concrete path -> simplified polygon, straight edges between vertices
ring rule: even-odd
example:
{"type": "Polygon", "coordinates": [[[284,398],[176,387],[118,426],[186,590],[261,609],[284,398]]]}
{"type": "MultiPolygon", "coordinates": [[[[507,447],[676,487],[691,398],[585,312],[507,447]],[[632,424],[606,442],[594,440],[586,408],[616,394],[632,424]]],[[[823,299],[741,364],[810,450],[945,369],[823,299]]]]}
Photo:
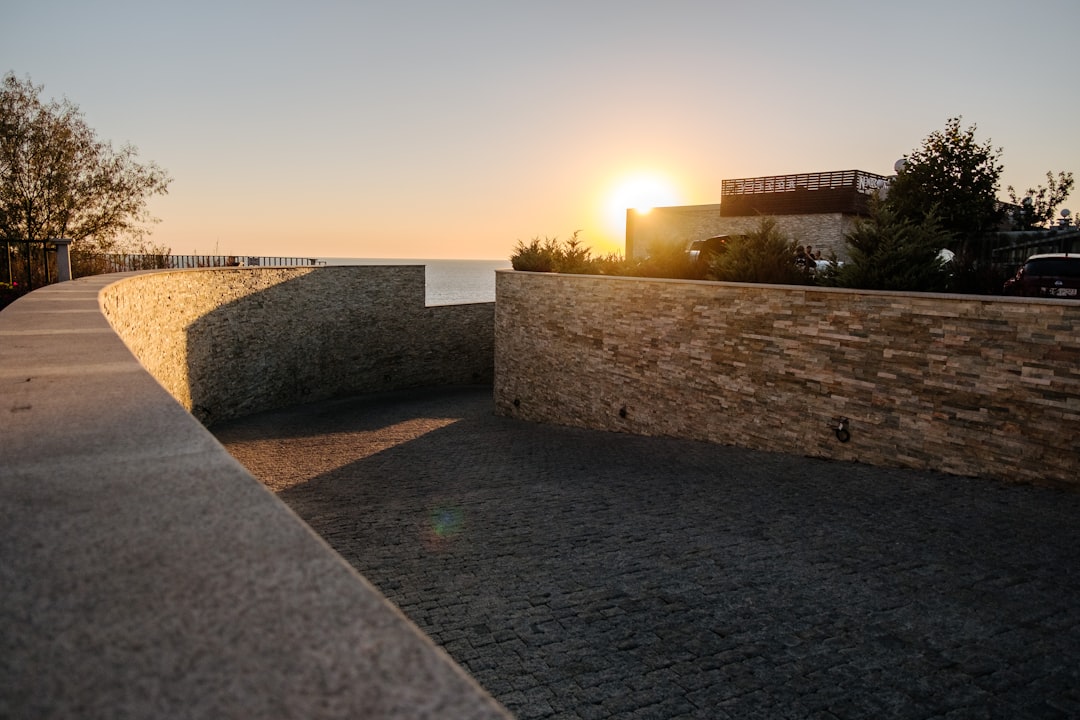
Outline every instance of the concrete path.
{"type": "Polygon", "coordinates": [[[227,448],[519,718],[1080,718],[1080,493],[770,454],[700,443],[537,425],[493,416],[490,387],[417,391],[328,402],[260,415],[214,429],[227,448]]]}

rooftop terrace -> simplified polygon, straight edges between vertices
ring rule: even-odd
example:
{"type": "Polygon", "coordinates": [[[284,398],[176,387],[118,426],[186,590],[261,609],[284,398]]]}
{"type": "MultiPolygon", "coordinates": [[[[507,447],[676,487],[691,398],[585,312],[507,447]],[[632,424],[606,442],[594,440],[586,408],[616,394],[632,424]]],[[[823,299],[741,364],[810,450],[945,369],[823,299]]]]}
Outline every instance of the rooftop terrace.
{"type": "Polygon", "coordinates": [[[866,214],[870,196],[887,186],[888,178],[859,170],[836,171],[724,180],[721,185],[721,215],[727,217],[763,214],[802,214],[827,213],[866,214]]]}

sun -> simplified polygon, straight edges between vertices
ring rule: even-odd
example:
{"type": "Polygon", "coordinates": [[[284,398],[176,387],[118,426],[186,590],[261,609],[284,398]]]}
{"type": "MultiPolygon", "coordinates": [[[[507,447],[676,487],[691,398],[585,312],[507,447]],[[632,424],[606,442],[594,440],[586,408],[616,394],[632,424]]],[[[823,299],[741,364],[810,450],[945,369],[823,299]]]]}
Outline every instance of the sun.
{"type": "Polygon", "coordinates": [[[625,225],[627,209],[644,214],[657,207],[677,205],[682,202],[681,194],[676,184],[661,172],[641,171],[622,177],[614,183],[606,196],[605,205],[606,230],[621,241],[625,236],[625,225]]]}
{"type": "Polygon", "coordinates": [[[655,207],[671,205],[679,202],[677,189],[669,179],[659,173],[638,173],[622,179],[611,191],[611,203],[623,214],[628,208],[644,213],[655,207]]]}

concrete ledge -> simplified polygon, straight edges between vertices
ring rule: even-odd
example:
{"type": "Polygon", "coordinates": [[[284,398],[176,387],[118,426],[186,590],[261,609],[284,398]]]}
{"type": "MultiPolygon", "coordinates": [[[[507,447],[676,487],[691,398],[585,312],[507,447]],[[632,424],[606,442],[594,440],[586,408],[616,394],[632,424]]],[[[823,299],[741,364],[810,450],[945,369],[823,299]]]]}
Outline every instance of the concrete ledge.
{"type": "Polygon", "coordinates": [[[102,276],[61,283],[32,293],[0,312],[0,612],[0,717],[211,717],[215,718],[506,717],[505,711],[277,499],[232,459],[205,429],[152,378],[108,324],[98,298],[119,276],[102,276]]]}

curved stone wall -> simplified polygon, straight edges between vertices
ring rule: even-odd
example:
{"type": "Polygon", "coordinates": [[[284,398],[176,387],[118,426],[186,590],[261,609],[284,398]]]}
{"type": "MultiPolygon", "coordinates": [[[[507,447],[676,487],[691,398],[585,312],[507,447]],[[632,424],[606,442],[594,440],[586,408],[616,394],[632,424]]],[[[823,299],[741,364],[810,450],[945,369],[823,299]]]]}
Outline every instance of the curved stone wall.
{"type": "Polygon", "coordinates": [[[493,375],[493,303],[425,307],[423,265],[253,269],[245,268],[166,272],[138,275],[109,285],[102,293],[102,307],[111,324],[148,369],[176,399],[205,424],[266,409],[347,394],[429,385],[490,383],[493,375]]]}
{"type": "MultiPolygon", "coordinates": [[[[212,408],[223,416],[291,400],[298,390],[281,378],[286,371],[317,379],[334,344],[309,345],[298,330],[303,327],[339,334],[341,348],[358,338],[385,337],[345,327],[380,318],[353,311],[337,297],[285,306],[312,312],[324,307],[340,311],[338,328],[322,318],[282,319],[279,292],[312,292],[318,287],[354,296],[354,305],[386,299],[385,288],[368,288],[355,274],[320,270],[198,271],[84,278],[35,291],[0,312],[0,690],[0,717],[319,718],[507,717],[506,712],[261,484],[249,475],[167,391],[196,403],[211,381],[229,397],[212,408]],[[209,341],[226,380],[219,381],[205,361],[188,360],[189,350],[209,341]],[[103,308],[162,383],[148,373],[110,325],[103,308]],[[227,374],[226,365],[238,361],[260,364],[257,372],[227,374]],[[314,346],[327,353],[306,363],[300,356],[314,346]],[[265,324],[275,317],[292,330],[280,333],[265,324]],[[288,349],[288,337],[303,347],[288,349]]],[[[405,340],[378,357],[392,361],[387,377],[365,369],[334,374],[334,391],[418,382],[436,361],[405,340]]],[[[423,271],[393,282],[420,307],[393,308],[380,319],[396,331],[430,332],[444,317],[423,309],[423,271]]],[[[457,345],[434,345],[434,356],[443,359],[457,345]]],[[[356,347],[354,362],[363,367],[366,347],[356,347]]],[[[380,285],[387,277],[378,273],[366,276],[380,285]]]]}
{"type": "Polygon", "coordinates": [[[670,435],[808,456],[942,471],[954,474],[1077,486],[1080,476],[1080,303],[1069,301],[842,290],[818,288],[499,271],[497,275],[495,396],[497,412],[530,420],[646,434],[670,435]],[[841,442],[836,431],[842,422],[848,442],[841,442]]]}

